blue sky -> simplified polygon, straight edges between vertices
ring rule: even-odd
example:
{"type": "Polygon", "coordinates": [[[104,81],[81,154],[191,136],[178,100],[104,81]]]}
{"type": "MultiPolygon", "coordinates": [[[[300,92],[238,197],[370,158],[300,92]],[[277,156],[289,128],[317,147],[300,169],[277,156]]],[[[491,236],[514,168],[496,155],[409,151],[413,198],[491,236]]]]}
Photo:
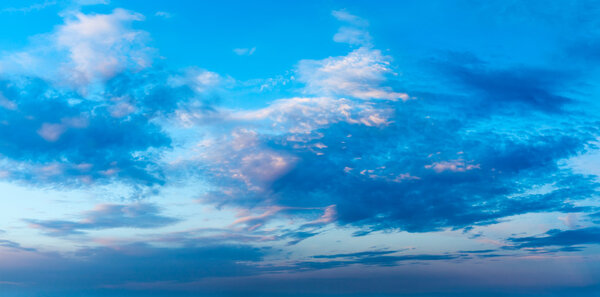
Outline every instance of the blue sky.
{"type": "Polygon", "coordinates": [[[0,10],[0,164],[0,290],[2,296],[579,296],[594,296],[600,289],[599,112],[600,20],[597,1],[362,1],[242,2],[80,0],[76,1],[4,1],[0,10]]]}

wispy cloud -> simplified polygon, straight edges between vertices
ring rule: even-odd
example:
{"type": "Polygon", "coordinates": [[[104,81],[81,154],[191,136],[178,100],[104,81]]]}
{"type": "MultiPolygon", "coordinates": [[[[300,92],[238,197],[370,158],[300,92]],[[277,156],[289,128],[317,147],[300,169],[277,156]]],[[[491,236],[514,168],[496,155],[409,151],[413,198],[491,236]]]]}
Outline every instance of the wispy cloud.
{"type": "Polygon", "coordinates": [[[334,42],[347,43],[353,45],[372,47],[372,40],[371,36],[367,30],[369,23],[365,20],[344,10],[337,10],[332,12],[332,15],[337,19],[346,24],[340,28],[333,38],[334,42]]]}
{"type": "Polygon", "coordinates": [[[28,13],[34,11],[38,11],[55,5],[58,3],[55,1],[51,1],[47,0],[41,3],[36,3],[28,6],[20,7],[10,7],[2,9],[0,12],[11,13],[28,13]]]}
{"type": "Polygon", "coordinates": [[[157,11],[155,14],[155,16],[160,17],[167,19],[172,18],[174,15],[171,13],[164,11],[157,11]]]}
{"type": "Polygon", "coordinates": [[[256,50],[256,47],[251,47],[253,48],[236,48],[232,51],[237,55],[242,56],[250,56],[254,54],[256,50]]]}
{"type": "Polygon", "coordinates": [[[107,204],[99,205],[94,209],[83,214],[83,218],[79,221],[45,220],[25,219],[32,227],[42,229],[47,234],[53,236],[63,236],[79,234],[83,234],[83,231],[117,228],[155,228],[169,225],[178,222],[178,219],[163,216],[159,214],[159,210],[155,205],[144,203],[138,203],[127,205],[107,204]]]}
{"type": "Polygon", "coordinates": [[[394,74],[389,66],[390,64],[390,58],[383,55],[379,50],[375,50],[363,47],[353,51],[346,56],[336,57],[332,57],[322,60],[302,60],[298,65],[298,80],[306,84],[306,91],[313,94],[336,96],[348,96],[364,100],[375,99],[400,100],[408,100],[410,96],[405,93],[395,91],[390,87],[384,85],[387,81],[387,76],[394,74]]]}
{"type": "Polygon", "coordinates": [[[508,239],[511,242],[518,248],[540,248],[556,246],[561,247],[568,247],[576,245],[596,244],[600,244],[600,228],[596,227],[590,227],[574,230],[555,230],[557,229],[550,230],[545,234],[538,236],[516,237],[512,237],[508,239]]]}

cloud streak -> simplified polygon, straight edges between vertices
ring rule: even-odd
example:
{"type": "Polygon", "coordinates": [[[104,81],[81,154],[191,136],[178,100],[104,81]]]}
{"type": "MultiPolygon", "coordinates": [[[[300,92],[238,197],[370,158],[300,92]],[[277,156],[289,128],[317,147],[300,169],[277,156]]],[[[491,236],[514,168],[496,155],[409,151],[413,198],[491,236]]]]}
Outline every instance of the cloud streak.
{"type": "Polygon", "coordinates": [[[47,235],[54,236],[66,236],[71,235],[84,234],[84,231],[118,228],[131,228],[152,229],[169,225],[180,221],[174,218],[163,216],[159,214],[159,209],[154,205],[146,203],[137,203],[128,205],[106,204],[99,205],[93,210],[84,213],[82,219],[78,221],[44,220],[29,219],[25,220],[31,226],[43,230],[47,235]]]}

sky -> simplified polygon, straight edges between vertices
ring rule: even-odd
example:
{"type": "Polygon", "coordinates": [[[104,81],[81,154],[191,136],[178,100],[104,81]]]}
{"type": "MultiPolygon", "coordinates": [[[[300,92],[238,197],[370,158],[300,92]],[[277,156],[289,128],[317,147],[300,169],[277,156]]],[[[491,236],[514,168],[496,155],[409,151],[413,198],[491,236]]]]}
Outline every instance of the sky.
{"type": "Polygon", "coordinates": [[[600,3],[596,1],[434,1],[165,1],[117,0],[37,1],[5,0],[0,9],[0,297],[207,296],[293,296],[344,297],[405,296],[409,297],[596,296],[600,288],[600,3]]]}

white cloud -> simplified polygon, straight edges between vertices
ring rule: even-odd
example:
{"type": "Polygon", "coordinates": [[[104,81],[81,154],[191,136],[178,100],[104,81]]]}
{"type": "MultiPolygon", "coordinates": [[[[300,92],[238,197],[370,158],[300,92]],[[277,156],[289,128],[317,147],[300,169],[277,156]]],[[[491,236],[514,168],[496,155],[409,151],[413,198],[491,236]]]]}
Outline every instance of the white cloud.
{"type": "Polygon", "coordinates": [[[333,12],[332,10],[332,15],[338,20],[344,22],[357,26],[364,27],[368,26],[368,21],[357,16],[351,14],[344,10],[334,10],[333,12]]]}
{"type": "Polygon", "coordinates": [[[383,85],[387,80],[387,75],[393,74],[390,65],[390,58],[384,55],[378,50],[362,47],[353,51],[346,56],[332,57],[321,60],[301,60],[297,69],[299,76],[298,80],[305,83],[307,92],[323,96],[348,96],[356,98],[368,100],[369,99],[408,100],[409,96],[405,93],[395,92],[392,88],[383,85]]]}
{"type": "Polygon", "coordinates": [[[295,157],[283,152],[278,152],[262,146],[258,134],[254,131],[240,128],[233,131],[228,135],[211,139],[206,139],[198,144],[197,149],[199,153],[193,159],[212,164],[212,173],[218,176],[241,181],[246,184],[248,190],[256,191],[260,191],[264,190],[266,185],[289,171],[297,161],[295,157]]]}
{"type": "Polygon", "coordinates": [[[1,10],[0,11],[1,12],[5,12],[12,13],[17,12],[24,13],[28,13],[34,11],[38,11],[57,4],[57,2],[55,1],[49,1],[47,0],[41,3],[36,3],[28,6],[20,7],[8,7],[1,10]]]}
{"type": "Polygon", "coordinates": [[[168,82],[171,86],[176,87],[187,85],[199,93],[217,89],[221,86],[232,82],[231,78],[225,78],[215,72],[210,71],[203,69],[194,68],[190,68],[185,71],[182,75],[174,75],[169,78],[168,82]]]}
{"type": "Polygon", "coordinates": [[[557,218],[564,223],[568,228],[573,229],[580,227],[579,220],[580,222],[579,215],[576,213],[569,213],[562,217],[557,218]]]}
{"type": "Polygon", "coordinates": [[[86,14],[79,12],[65,12],[65,24],[56,27],[55,31],[49,34],[39,35],[32,39],[32,44],[23,51],[5,54],[0,60],[0,69],[6,73],[31,75],[38,76],[61,85],[69,85],[83,90],[89,84],[106,80],[126,69],[138,70],[151,66],[153,50],[145,45],[147,33],[143,31],[134,30],[130,28],[131,21],[143,21],[144,17],[140,14],[122,9],[115,9],[111,14],[86,14]]]}
{"type": "Polygon", "coordinates": [[[221,77],[217,73],[208,71],[202,71],[196,75],[195,79],[198,84],[198,87],[202,88],[206,88],[216,86],[221,81],[221,77]]]}
{"type": "Polygon", "coordinates": [[[109,110],[112,117],[119,118],[124,117],[135,112],[136,111],[136,107],[130,103],[126,101],[121,101],[109,107],[109,110]]]}
{"type": "Polygon", "coordinates": [[[82,13],[77,13],[71,18],[67,19],[65,24],[59,27],[55,35],[56,47],[68,51],[70,60],[66,70],[72,81],[79,85],[99,80],[110,78],[127,67],[138,68],[148,67],[151,63],[148,50],[143,44],[145,32],[129,29],[128,24],[133,21],[140,21],[145,18],[140,14],[121,9],[116,9],[110,14],[98,14],[86,15],[82,13]]]}
{"type": "Polygon", "coordinates": [[[230,119],[255,122],[262,120],[270,120],[272,128],[281,129],[291,133],[298,133],[305,134],[334,123],[343,122],[368,126],[379,126],[388,124],[388,118],[391,117],[391,110],[387,109],[376,108],[371,104],[363,102],[357,102],[346,99],[337,99],[329,97],[306,98],[298,97],[297,98],[283,99],[278,100],[267,107],[255,110],[235,112],[230,115],[230,119]]]}
{"type": "Polygon", "coordinates": [[[11,110],[15,110],[17,109],[17,105],[15,102],[8,99],[0,92],[0,107],[11,110]]]}
{"type": "Polygon", "coordinates": [[[57,141],[62,134],[66,131],[66,126],[62,124],[58,124],[44,123],[38,131],[37,131],[39,135],[47,141],[52,142],[53,142],[57,141]]]}
{"type": "Polygon", "coordinates": [[[63,118],[60,123],[43,123],[41,127],[37,131],[38,135],[45,139],[46,141],[53,142],[57,141],[63,133],[67,131],[68,128],[83,128],[87,127],[88,123],[87,119],[83,118],[63,118]]]}
{"type": "Polygon", "coordinates": [[[348,27],[343,27],[338,30],[338,32],[334,35],[333,40],[336,42],[343,43],[347,43],[353,45],[371,45],[371,36],[367,31],[360,29],[348,27]]]}
{"type": "Polygon", "coordinates": [[[335,42],[346,43],[353,45],[357,45],[361,46],[372,47],[372,39],[369,33],[366,29],[369,25],[367,21],[357,16],[353,15],[349,13],[344,10],[340,10],[336,11],[333,11],[332,14],[335,18],[347,24],[342,26],[334,36],[333,39],[335,42]]]}
{"type": "Polygon", "coordinates": [[[173,17],[173,14],[168,12],[162,11],[157,11],[155,14],[155,16],[164,18],[168,19],[173,17]]]}
{"type": "Polygon", "coordinates": [[[330,205],[325,208],[324,211],[323,215],[321,216],[317,219],[306,223],[302,225],[302,227],[306,227],[317,226],[325,225],[331,223],[335,221],[337,216],[337,212],[336,205],[330,205]]]}
{"type": "Polygon", "coordinates": [[[236,48],[233,50],[235,54],[242,56],[249,56],[253,54],[255,52],[256,48],[257,47],[254,47],[250,48],[236,48]]]}
{"type": "Polygon", "coordinates": [[[110,3],[110,1],[108,0],[75,0],[76,4],[83,5],[106,5],[110,3]]]}

